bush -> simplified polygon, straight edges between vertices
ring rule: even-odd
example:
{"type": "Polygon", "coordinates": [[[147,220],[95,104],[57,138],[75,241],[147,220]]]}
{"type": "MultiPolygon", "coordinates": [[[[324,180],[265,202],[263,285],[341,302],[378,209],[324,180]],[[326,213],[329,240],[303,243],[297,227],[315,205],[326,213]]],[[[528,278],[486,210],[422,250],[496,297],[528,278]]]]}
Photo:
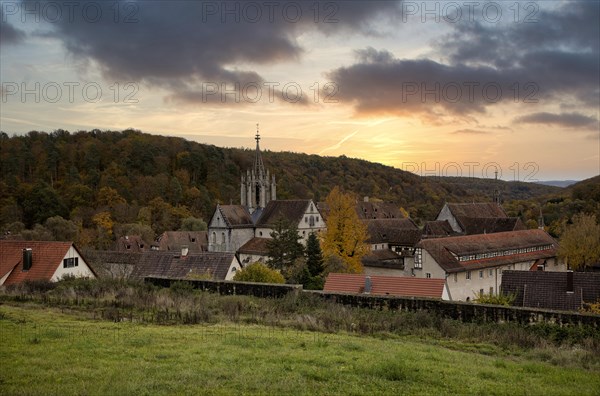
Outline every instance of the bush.
{"type": "Polygon", "coordinates": [[[282,284],[286,282],[285,281],[284,277],[278,272],[269,268],[265,265],[261,263],[257,262],[250,265],[235,274],[233,280],[238,281],[282,284]]]}
{"type": "Polygon", "coordinates": [[[495,295],[482,293],[478,293],[474,301],[481,304],[502,305],[507,306],[511,306],[517,296],[514,294],[501,294],[495,295]]]}

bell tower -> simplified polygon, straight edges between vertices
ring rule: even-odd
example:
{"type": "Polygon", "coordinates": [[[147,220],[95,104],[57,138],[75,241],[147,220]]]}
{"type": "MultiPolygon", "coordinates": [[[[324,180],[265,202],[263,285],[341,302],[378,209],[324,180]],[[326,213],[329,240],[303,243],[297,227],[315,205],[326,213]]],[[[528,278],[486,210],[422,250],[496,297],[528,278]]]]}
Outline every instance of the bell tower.
{"type": "Polygon", "coordinates": [[[242,174],[240,191],[241,197],[241,205],[246,206],[251,214],[254,212],[265,207],[269,201],[276,200],[276,187],[275,176],[270,176],[269,170],[266,170],[262,159],[260,148],[260,140],[259,125],[258,123],[255,137],[256,145],[253,168],[246,171],[246,175],[242,174]]]}

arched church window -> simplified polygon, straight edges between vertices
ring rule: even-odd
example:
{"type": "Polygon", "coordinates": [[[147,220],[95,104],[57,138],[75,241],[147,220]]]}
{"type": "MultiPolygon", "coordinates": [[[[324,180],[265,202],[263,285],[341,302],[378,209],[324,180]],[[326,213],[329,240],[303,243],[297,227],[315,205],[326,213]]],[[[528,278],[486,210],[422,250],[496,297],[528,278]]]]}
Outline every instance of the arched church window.
{"type": "Polygon", "coordinates": [[[212,243],[215,244],[216,242],[216,232],[213,232],[212,235],[212,243]]]}
{"type": "Polygon", "coordinates": [[[310,216],[309,221],[309,225],[310,227],[314,227],[315,223],[315,220],[314,216],[310,216]]]}

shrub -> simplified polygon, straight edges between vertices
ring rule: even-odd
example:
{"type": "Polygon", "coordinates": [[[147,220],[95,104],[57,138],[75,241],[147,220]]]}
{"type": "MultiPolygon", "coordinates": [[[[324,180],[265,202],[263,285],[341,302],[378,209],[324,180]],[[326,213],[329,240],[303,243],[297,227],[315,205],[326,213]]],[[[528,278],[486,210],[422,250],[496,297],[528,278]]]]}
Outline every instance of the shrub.
{"type": "Polygon", "coordinates": [[[266,283],[273,283],[280,284],[285,283],[284,277],[278,272],[269,268],[265,265],[261,263],[257,262],[250,265],[238,272],[236,274],[233,279],[236,281],[257,282],[266,283]]]}
{"type": "Polygon", "coordinates": [[[514,294],[501,294],[495,295],[482,293],[478,293],[474,301],[481,304],[487,304],[498,305],[511,306],[517,296],[514,294]]]}

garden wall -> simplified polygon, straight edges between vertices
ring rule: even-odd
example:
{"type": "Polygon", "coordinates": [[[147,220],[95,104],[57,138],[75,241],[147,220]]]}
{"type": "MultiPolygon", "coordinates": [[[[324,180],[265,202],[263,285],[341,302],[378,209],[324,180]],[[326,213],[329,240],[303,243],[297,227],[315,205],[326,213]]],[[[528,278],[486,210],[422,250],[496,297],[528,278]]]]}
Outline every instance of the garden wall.
{"type": "MultiPolygon", "coordinates": [[[[376,309],[410,311],[426,311],[434,313],[442,317],[468,322],[494,322],[498,323],[513,322],[524,324],[545,323],[563,326],[587,326],[600,330],[600,315],[584,314],[573,312],[558,311],[539,309],[457,302],[423,298],[382,296],[333,293],[329,292],[303,290],[302,285],[272,284],[226,281],[194,280],[184,280],[197,289],[218,293],[222,295],[249,295],[265,298],[280,298],[291,292],[297,293],[301,292],[317,296],[326,300],[349,306],[376,309]]],[[[182,281],[167,278],[148,277],[144,280],[157,286],[168,287],[173,283],[182,281]]]]}

